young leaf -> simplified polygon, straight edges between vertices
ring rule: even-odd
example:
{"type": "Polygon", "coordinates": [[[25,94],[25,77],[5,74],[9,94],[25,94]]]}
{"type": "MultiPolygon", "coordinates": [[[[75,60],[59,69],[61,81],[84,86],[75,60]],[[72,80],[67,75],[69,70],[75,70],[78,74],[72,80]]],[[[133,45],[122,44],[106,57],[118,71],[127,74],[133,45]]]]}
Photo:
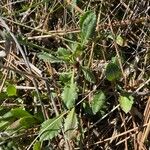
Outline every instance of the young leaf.
{"type": "Polygon", "coordinates": [[[57,56],[60,60],[66,61],[70,61],[71,53],[68,49],[63,48],[60,47],[59,49],[58,47],[57,56]]]}
{"type": "Polygon", "coordinates": [[[78,95],[77,94],[77,88],[75,83],[74,82],[70,82],[72,83],[65,85],[64,89],[61,96],[62,96],[62,99],[64,103],[68,109],[72,108],[75,104],[75,100],[76,100],[78,95]]]}
{"type": "Polygon", "coordinates": [[[42,52],[38,54],[39,59],[41,59],[45,61],[47,61],[53,63],[59,63],[63,61],[58,58],[46,52],[42,52]]]}
{"type": "Polygon", "coordinates": [[[6,90],[8,96],[16,96],[17,91],[15,86],[13,85],[9,85],[6,90]]]}
{"type": "Polygon", "coordinates": [[[126,94],[122,94],[124,95],[120,95],[119,100],[120,106],[122,110],[126,113],[128,113],[131,109],[134,102],[133,100],[134,100],[133,96],[126,94]]]}
{"type": "Polygon", "coordinates": [[[41,142],[40,141],[36,141],[33,146],[33,150],[41,150],[41,142]]]}
{"type": "Polygon", "coordinates": [[[72,139],[75,135],[74,136],[75,132],[75,131],[78,125],[77,116],[75,112],[75,108],[73,108],[68,114],[65,120],[64,126],[65,134],[68,139],[72,139]]]}
{"type": "Polygon", "coordinates": [[[83,67],[82,68],[82,69],[85,79],[91,83],[95,83],[96,81],[95,77],[91,70],[87,68],[83,67]]]}
{"type": "Polygon", "coordinates": [[[91,101],[91,105],[93,113],[94,114],[95,114],[100,111],[103,107],[105,103],[106,99],[106,97],[104,93],[105,92],[99,91],[94,95],[92,102],[91,101]]]}
{"type": "Polygon", "coordinates": [[[107,80],[112,81],[119,79],[121,75],[121,71],[117,64],[111,62],[107,65],[106,69],[106,72],[105,72],[107,80]]]}
{"type": "Polygon", "coordinates": [[[116,43],[121,46],[125,45],[124,44],[124,39],[120,36],[122,35],[118,35],[116,38],[116,43]]]}
{"type": "Polygon", "coordinates": [[[58,116],[60,117],[56,117],[52,119],[49,119],[45,121],[41,124],[41,128],[39,133],[40,135],[40,141],[42,141],[49,140],[58,135],[58,133],[59,133],[62,126],[62,120],[63,120],[62,116],[58,116]]]}
{"type": "Polygon", "coordinates": [[[118,37],[114,37],[114,36],[110,34],[106,37],[112,40],[115,40],[118,45],[123,46],[124,46],[124,42],[125,42],[121,35],[120,34],[116,36],[118,37]]]}
{"type": "Polygon", "coordinates": [[[95,13],[94,13],[91,11],[87,11],[80,19],[81,36],[81,38],[82,42],[81,40],[82,45],[90,38],[91,38],[95,30],[96,26],[96,17],[95,13]]]}
{"type": "Polygon", "coordinates": [[[114,36],[111,34],[110,34],[106,37],[109,39],[114,40],[114,36]]]}

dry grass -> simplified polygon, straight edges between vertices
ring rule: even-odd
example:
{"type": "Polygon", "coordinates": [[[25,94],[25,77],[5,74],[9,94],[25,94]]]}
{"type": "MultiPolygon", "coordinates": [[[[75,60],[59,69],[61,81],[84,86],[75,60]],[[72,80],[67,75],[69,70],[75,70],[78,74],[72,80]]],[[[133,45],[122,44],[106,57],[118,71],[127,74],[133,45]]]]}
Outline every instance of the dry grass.
{"type": "MultiPolygon", "coordinates": [[[[43,112],[45,119],[51,118],[52,116],[56,116],[64,111],[61,100],[62,85],[60,85],[59,79],[60,73],[69,70],[73,66],[65,64],[52,64],[48,62],[44,62],[38,59],[37,54],[42,51],[53,53],[60,47],[68,48],[74,41],[69,39],[70,35],[77,35],[80,33],[79,18],[86,10],[91,10],[95,12],[97,16],[97,24],[95,38],[88,43],[85,47],[85,53],[81,61],[89,67],[94,73],[96,77],[96,84],[90,84],[85,82],[78,69],[75,69],[75,76],[80,77],[83,82],[78,81],[80,88],[76,109],[79,118],[80,126],[76,134],[79,139],[73,139],[66,144],[65,138],[62,131],[58,137],[54,138],[49,146],[53,149],[82,149],[113,149],[117,150],[124,149],[128,150],[132,149],[139,150],[144,150],[149,149],[150,145],[150,28],[150,2],[145,0],[127,0],[123,1],[111,0],[102,1],[96,0],[80,1],[74,6],[70,0],[62,1],[58,0],[50,1],[28,0],[8,1],[2,0],[0,3],[0,24],[1,34],[0,49],[6,52],[6,57],[2,58],[0,66],[1,72],[0,92],[4,91],[8,82],[17,85],[18,97],[13,99],[7,98],[0,102],[2,107],[9,109],[22,106],[27,110],[32,113],[37,109],[43,112]],[[122,77],[117,84],[123,89],[134,96],[134,104],[130,113],[126,114],[120,109],[118,102],[118,93],[111,83],[106,80],[104,73],[104,67],[116,54],[119,59],[119,63],[122,73],[122,77]],[[92,116],[86,114],[81,106],[82,102],[89,101],[92,95],[97,89],[103,89],[107,95],[107,106],[104,117],[98,115],[92,116]],[[121,35],[124,40],[124,45],[120,46],[114,41],[107,38],[109,34],[114,35],[121,35]],[[37,92],[37,99],[33,98],[32,94],[34,90],[37,92]],[[51,92],[56,94],[55,100],[51,96],[51,92]],[[47,95],[47,99],[43,99],[41,95],[47,95]],[[17,98],[21,98],[22,102],[17,101],[17,98]],[[126,60],[121,60],[122,54],[126,60]]],[[[20,134],[20,143],[18,147],[28,147],[36,137],[38,129],[32,131],[29,128],[29,132],[20,134]],[[30,140],[24,141],[28,135],[30,140]]],[[[46,143],[44,143],[43,148],[46,148],[46,143]]]]}

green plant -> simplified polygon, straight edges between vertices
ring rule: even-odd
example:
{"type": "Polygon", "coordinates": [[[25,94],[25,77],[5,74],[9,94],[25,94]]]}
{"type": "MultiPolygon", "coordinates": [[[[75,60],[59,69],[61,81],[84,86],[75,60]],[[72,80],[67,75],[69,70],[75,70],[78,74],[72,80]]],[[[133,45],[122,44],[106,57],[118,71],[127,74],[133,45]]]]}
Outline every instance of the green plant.
{"type": "Polygon", "coordinates": [[[13,149],[11,150],[31,149],[35,150],[50,149],[107,149],[120,149],[137,149],[136,143],[141,143],[137,146],[148,148],[148,137],[149,131],[148,127],[149,109],[149,85],[150,81],[149,76],[149,30],[148,26],[149,18],[148,13],[149,1],[126,1],[122,2],[114,0],[112,1],[85,1],[81,0],[63,1],[54,1],[44,0],[42,1],[32,1],[28,5],[25,1],[4,2],[0,2],[0,22],[1,26],[0,39],[0,49],[7,54],[0,56],[0,105],[0,149],[5,150],[13,149]],[[132,134],[132,139],[127,135],[132,134]],[[140,131],[137,127],[140,126],[140,131]]]}

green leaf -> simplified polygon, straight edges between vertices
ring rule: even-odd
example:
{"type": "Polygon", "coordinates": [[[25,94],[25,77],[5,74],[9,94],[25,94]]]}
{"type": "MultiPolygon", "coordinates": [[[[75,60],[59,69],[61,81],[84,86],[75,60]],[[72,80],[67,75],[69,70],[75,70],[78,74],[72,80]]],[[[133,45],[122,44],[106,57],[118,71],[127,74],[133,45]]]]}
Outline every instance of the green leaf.
{"type": "Polygon", "coordinates": [[[61,74],[60,72],[59,80],[64,83],[68,83],[71,79],[72,75],[71,76],[71,72],[62,72],[61,74]]]}
{"type": "Polygon", "coordinates": [[[63,61],[58,58],[46,52],[42,52],[38,54],[38,58],[48,62],[55,63],[59,63],[63,61]]]}
{"type": "Polygon", "coordinates": [[[33,150],[41,150],[41,142],[40,141],[36,141],[33,146],[33,150]]]}
{"type": "Polygon", "coordinates": [[[132,96],[128,94],[122,94],[124,95],[120,95],[119,100],[120,106],[122,110],[126,113],[128,113],[131,109],[134,102],[133,100],[134,100],[133,96],[132,96]]]}
{"type": "Polygon", "coordinates": [[[106,37],[109,39],[114,40],[114,36],[111,34],[110,34],[106,37]]]}
{"type": "Polygon", "coordinates": [[[11,131],[10,132],[18,129],[21,128],[27,129],[34,126],[36,123],[37,125],[37,122],[35,118],[30,116],[31,117],[24,117],[12,122],[9,126],[8,125],[7,131],[11,131]]]}
{"type": "Polygon", "coordinates": [[[32,115],[25,110],[22,109],[24,108],[14,108],[16,109],[12,109],[11,112],[14,117],[19,118],[28,117],[32,117],[32,115]]]}
{"type": "Polygon", "coordinates": [[[8,98],[8,96],[6,92],[1,92],[0,95],[0,101],[2,101],[7,98],[8,98]]]}
{"type": "Polygon", "coordinates": [[[34,117],[38,122],[42,123],[44,121],[44,117],[42,112],[41,111],[37,111],[36,113],[35,111],[34,117]]]}
{"type": "Polygon", "coordinates": [[[69,140],[73,138],[74,136],[75,138],[75,132],[78,126],[78,122],[76,113],[75,112],[75,108],[73,108],[68,114],[65,120],[64,127],[65,134],[66,136],[69,140]]]}
{"type": "Polygon", "coordinates": [[[70,61],[71,57],[71,51],[67,50],[69,49],[61,48],[62,47],[58,48],[57,55],[58,58],[64,61],[70,61]]]}
{"type": "MultiPolygon", "coordinates": [[[[111,62],[119,66],[119,61],[117,56],[111,58],[111,62]]],[[[120,59],[123,64],[124,62],[124,58],[120,56],[120,59]]]]}
{"type": "Polygon", "coordinates": [[[93,115],[93,110],[92,112],[91,105],[90,106],[89,102],[85,101],[84,103],[83,101],[83,106],[85,114],[92,115],[93,115]]]}
{"type": "Polygon", "coordinates": [[[116,64],[119,65],[118,59],[116,55],[115,57],[113,57],[111,58],[111,62],[116,64]]]}
{"type": "Polygon", "coordinates": [[[76,44],[78,45],[74,45],[72,49],[73,53],[73,60],[74,60],[78,61],[76,60],[81,57],[83,53],[84,48],[83,47],[81,44],[76,44]]]}
{"type": "Polygon", "coordinates": [[[105,92],[99,91],[93,96],[93,99],[91,103],[91,107],[92,107],[93,114],[95,114],[101,110],[104,106],[105,105],[106,97],[104,93],[105,92]]]}
{"type": "Polygon", "coordinates": [[[29,128],[34,126],[37,122],[35,118],[32,116],[26,116],[28,117],[24,117],[20,119],[20,122],[21,126],[26,127],[24,128],[29,128]]]}
{"type": "Polygon", "coordinates": [[[8,96],[16,96],[17,91],[15,86],[13,85],[8,85],[7,89],[6,90],[8,96]]]}
{"type": "Polygon", "coordinates": [[[9,124],[9,121],[1,121],[0,124],[0,131],[4,130],[5,129],[6,129],[9,124]]]}
{"type": "Polygon", "coordinates": [[[125,45],[124,44],[124,39],[120,36],[122,35],[118,35],[116,38],[116,43],[121,46],[125,45]]]}
{"type": "Polygon", "coordinates": [[[105,72],[107,80],[112,81],[118,80],[119,79],[121,75],[121,71],[117,64],[111,62],[107,65],[106,70],[106,72],[105,72]]]}
{"type": "Polygon", "coordinates": [[[2,116],[0,116],[0,121],[3,120],[8,120],[8,121],[13,117],[13,113],[12,115],[11,111],[10,111],[6,113],[2,116]]]}
{"type": "Polygon", "coordinates": [[[18,120],[14,121],[8,126],[6,130],[7,130],[7,133],[9,130],[10,133],[14,131],[15,130],[17,130],[21,127],[20,120],[19,118],[18,120]]]}
{"type": "Polygon", "coordinates": [[[96,26],[96,17],[95,13],[91,11],[87,11],[82,17],[81,15],[80,21],[81,35],[81,41],[82,45],[86,43],[89,38],[91,38],[95,30],[96,26]]]}
{"type": "MultiPolygon", "coordinates": [[[[5,148],[0,150],[18,150],[18,145],[12,140],[11,140],[7,142],[7,146],[2,148],[5,148]]],[[[10,135],[7,135],[6,133],[5,137],[6,135],[5,139],[8,139],[10,135]]],[[[4,145],[3,144],[3,146],[4,146],[4,145]]]]}
{"type": "Polygon", "coordinates": [[[77,92],[77,87],[75,83],[73,82],[69,83],[71,84],[66,84],[64,88],[61,97],[62,95],[62,99],[67,108],[69,109],[73,107],[74,107],[75,103],[75,99],[76,100],[78,95],[77,92]]]}
{"type": "Polygon", "coordinates": [[[95,83],[96,81],[95,77],[93,73],[90,69],[83,67],[82,68],[82,69],[85,79],[91,83],[95,83]]]}
{"type": "Polygon", "coordinates": [[[56,117],[52,119],[49,119],[45,121],[41,124],[41,128],[39,133],[40,135],[40,141],[42,141],[49,140],[58,135],[58,133],[59,133],[62,126],[62,120],[63,120],[62,116],[58,116],[60,117],[56,117]]]}
{"type": "MultiPolygon", "coordinates": [[[[71,43],[68,43],[70,47],[72,52],[75,52],[78,48],[80,51],[81,48],[80,47],[81,45],[77,42],[74,41],[74,43],[70,42],[71,43]]],[[[76,39],[71,39],[74,40],[78,40],[76,39]]]]}

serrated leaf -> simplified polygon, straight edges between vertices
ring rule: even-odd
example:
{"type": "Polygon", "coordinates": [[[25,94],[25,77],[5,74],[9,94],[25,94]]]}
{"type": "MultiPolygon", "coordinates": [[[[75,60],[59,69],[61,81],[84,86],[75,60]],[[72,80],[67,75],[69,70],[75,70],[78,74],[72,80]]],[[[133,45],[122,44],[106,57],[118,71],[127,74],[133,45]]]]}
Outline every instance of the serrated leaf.
{"type": "Polygon", "coordinates": [[[61,48],[58,48],[57,55],[58,58],[64,61],[70,61],[71,53],[68,49],[63,48],[59,47],[61,48]]]}
{"type": "Polygon", "coordinates": [[[93,96],[93,99],[91,103],[91,107],[92,107],[93,114],[95,114],[101,110],[105,104],[106,98],[105,94],[103,93],[105,92],[99,91],[93,96]]]}
{"type": "Polygon", "coordinates": [[[8,85],[7,89],[6,90],[8,96],[16,96],[17,90],[15,86],[13,85],[8,85]]]}
{"type": "Polygon", "coordinates": [[[81,35],[81,41],[82,45],[86,43],[89,38],[91,38],[95,30],[96,26],[96,17],[95,13],[91,11],[87,11],[82,17],[81,15],[80,21],[81,35]]]}
{"type": "Polygon", "coordinates": [[[116,43],[121,46],[125,45],[124,44],[124,39],[120,36],[122,35],[118,35],[116,38],[116,43]]]}
{"type": "Polygon", "coordinates": [[[16,109],[12,109],[11,112],[13,116],[14,117],[19,118],[28,117],[32,117],[32,115],[25,110],[21,108],[14,108],[16,109]]]}
{"type": "Polygon", "coordinates": [[[74,82],[70,82],[72,83],[65,85],[65,87],[64,88],[61,97],[62,95],[62,99],[67,108],[69,109],[73,107],[74,107],[75,103],[75,99],[76,100],[78,95],[77,94],[77,87],[75,83],[74,82]]]}
{"type": "Polygon", "coordinates": [[[76,46],[75,44],[73,49],[72,47],[73,55],[73,59],[76,60],[78,59],[76,58],[80,58],[83,53],[83,49],[84,49],[82,45],[81,44],[77,44],[76,46]]]}
{"type": "Polygon", "coordinates": [[[78,126],[78,122],[76,113],[75,112],[75,108],[73,108],[68,114],[65,120],[64,127],[65,134],[66,136],[69,140],[73,138],[74,136],[75,138],[75,132],[78,126]]]}
{"type": "Polygon", "coordinates": [[[60,72],[59,80],[64,83],[68,83],[71,79],[72,75],[71,76],[71,72],[62,72],[61,74],[60,72]]]}
{"type": "Polygon", "coordinates": [[[96,81],[95,77],[91,70],[87,68],[83,67],[82,68],[82,69],[85,79],[91,83],[95,83],[96,81]]]}
{"type": "Polygon", "coordinates": [[[122,95],[120,95],[119,100],[120,106],[122,110],[126,113],[128,113],[131,109],[134,102],[133,100],[134,100],[133,96],[126,94],[122,95]]]}
{"type": "Polygon", "coordinates": [[[52,119],[49,119],[45,121],[41,124],[41,128],[39,133],[40,135],[40,141],[42,141],[49,140],[58,135],[58,133],[59,133],[62,126],[62,120],[63,120],[62,116],[58,116],[60,117],[56,117],[52,119]]]}
{"type": "Polygon", "coordinates": [[[43,60],[44,61],[54,63],[59,63],[63,61],[58,58],[46,52],[42,52],[38,54],[38,58],[43,60]]]}
{"type": "Polygon", "coordinates": [[[41,142],[40,141],[36,141],[33,146],[33,150],[41,150],[41,142]]]}
{"type": "Polygon", "coordinates": [[[112,81],[118,80],[119,79],[121,75],[121,71],[117,64],[111,62],[107,65],[106,70],[106,72],[105,72],[107,80],[112,81]]]}

